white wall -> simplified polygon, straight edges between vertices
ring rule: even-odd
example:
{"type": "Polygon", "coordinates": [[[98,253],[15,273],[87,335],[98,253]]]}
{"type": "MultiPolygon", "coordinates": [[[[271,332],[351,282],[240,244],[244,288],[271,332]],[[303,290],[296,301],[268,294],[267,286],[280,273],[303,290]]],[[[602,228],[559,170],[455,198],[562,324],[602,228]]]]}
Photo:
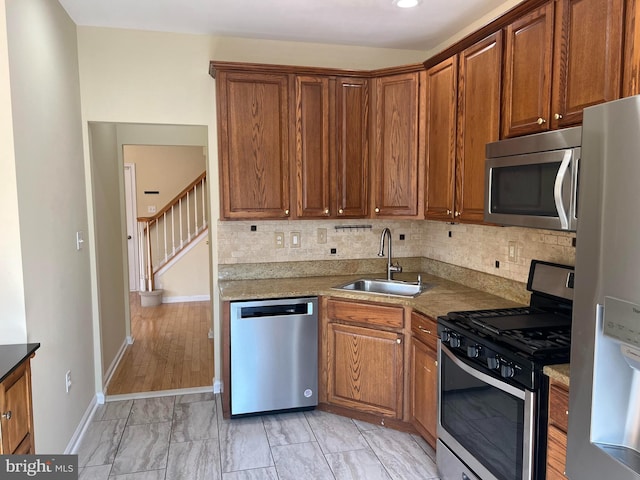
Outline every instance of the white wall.
{"type": "Polygon", "coordinates": [[[209,247],[207,241],[209,235],[205,235],[181,257],[178,262],[172,264],[156,276],[156,287],[164,290],[163,295],[163,302],[168,303],[182,301],[195,301],[208,299],[210,295],[209,264],[201,260],[208,257],[209,247]]]}
{"type": "Polygon", "coordinates": [[[0,344],[24,343],[27,337],[24,284],[22,268],[22,250],[20,242],[18,198],[14,146],[8,51],[7,40],[5,0],[0,0],[0,206],[0,223],[3,227],[3,233],[0,237],[0,301],[3,311],[0,326],[0,344]]]}
{"type": "Polygon", "coordinates": [[[32,362],[33,401],[36,452],[63,452],[95,394],[93,368],[93,337],[88,243],[82,251],[76,251],[76,231],[87,231],[87,209],[80,109],[80,98],[76,27],[58,3],[50,0],[5,0],[6,12],[18,202],[27,339],[43,344],[32,362]],[[66,370],[71,370],[74,381],[70,394],[65,393],[64,380],[66,370]]]}

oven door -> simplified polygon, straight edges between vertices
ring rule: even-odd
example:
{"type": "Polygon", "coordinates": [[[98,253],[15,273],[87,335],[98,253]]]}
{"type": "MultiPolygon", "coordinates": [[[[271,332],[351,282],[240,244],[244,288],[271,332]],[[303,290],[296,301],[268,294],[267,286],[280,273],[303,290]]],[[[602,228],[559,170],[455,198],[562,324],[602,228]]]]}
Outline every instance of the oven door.
{"type": "MultiPolygon", "coordinates": [[[[535,393],[512,386],[472,366],[464,359],[457,356],[445,345],[439,342],[439,370],[438,437],[458,459],[483,480],[533,480],[533,453],[535,433],[535,393]]],[[[455,479],[464,478],[464,470],[455,479]]]]}

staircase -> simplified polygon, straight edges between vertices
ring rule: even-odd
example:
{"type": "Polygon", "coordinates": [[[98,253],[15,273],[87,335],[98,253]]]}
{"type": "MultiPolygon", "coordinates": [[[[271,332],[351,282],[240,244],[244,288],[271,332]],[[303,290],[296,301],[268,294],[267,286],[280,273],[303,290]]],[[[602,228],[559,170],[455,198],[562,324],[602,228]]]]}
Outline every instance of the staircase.
{"type": "Polygon", "coordinates": [[[208,229],[207,220],[206,170],[164,207],[152,217],[137,217],[140,258],[140,284],[145,286],[143,291],[154,291],[156,273],[166,265],[177,257],[198,239],[205,235],[208,229]]]}

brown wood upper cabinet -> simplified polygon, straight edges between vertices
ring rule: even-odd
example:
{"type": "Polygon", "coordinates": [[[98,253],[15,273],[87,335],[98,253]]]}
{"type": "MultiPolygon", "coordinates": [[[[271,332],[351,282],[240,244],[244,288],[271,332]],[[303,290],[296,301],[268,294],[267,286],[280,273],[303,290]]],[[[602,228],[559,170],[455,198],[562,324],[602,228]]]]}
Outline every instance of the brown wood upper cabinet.
{"type": "Polygon", "coordinates": [[[265,219],[287,218],[290,214],[289,113],[289,77],[285,74],[225,71],[218,71],[216,79],[217,97],[221,203],[221,216],[226,219],[260,218],[265,219]]]}
{"type": "Polygon", "coordinates": [[[295,76],[295,137],[296,207],[296,213],[298,217],[326,217],[331,215],[330,143],[329,82],[328,77],[314,76],[295,76]]]}
{"type": "Polygon", "coordinates": [[[481,223],[484,216],[484,178],[485,144],[499,139],[502,47],[502,33],[498,32],[431,68],[427,72],[427,171],[426,219],[481,223]]]}
{"type": "Polygon", "coordinates": [[[419,105],[424,105],[424,89],[419,88],[425,71],[387,76],[374,79],[373,120],[372,137],[373,141],[372,168],[372,217],[398,217],[413,218],[421,216],[423,212],[423,202],[422,173],[424,161],[424,142],[420,141],[420,132],[424,132],[424,114],[419,105]]]}
{"type": "Polygon", "coordinates": [[[503,103],[503,120],[502,137],[510,137],[578,124],[582,121],[582,111],[585,107],[619,98],[621,89],[623,18],[623,0],[555,0],[518,19],[506,27],[503,103]]]}

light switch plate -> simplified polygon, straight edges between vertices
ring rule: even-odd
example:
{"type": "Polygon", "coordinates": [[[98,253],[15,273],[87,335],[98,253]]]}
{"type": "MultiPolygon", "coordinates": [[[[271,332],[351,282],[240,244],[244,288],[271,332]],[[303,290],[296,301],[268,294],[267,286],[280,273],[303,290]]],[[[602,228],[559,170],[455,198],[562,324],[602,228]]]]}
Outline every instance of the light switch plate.
{"type": "Polygon", "coordinates": [[[301,236],[300,232],[291,232],[290,235],[290,247],[293,248],[300,248],[301,240],[301,236]]]}

